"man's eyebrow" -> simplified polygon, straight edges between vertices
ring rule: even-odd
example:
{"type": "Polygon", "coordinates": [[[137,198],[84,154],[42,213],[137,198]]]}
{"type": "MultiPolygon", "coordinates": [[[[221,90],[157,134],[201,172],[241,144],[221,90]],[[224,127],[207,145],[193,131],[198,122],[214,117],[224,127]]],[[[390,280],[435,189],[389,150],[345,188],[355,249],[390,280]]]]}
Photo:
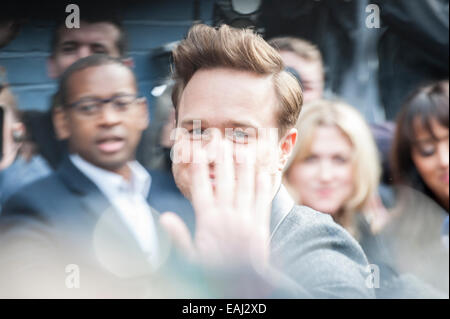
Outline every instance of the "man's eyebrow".
{"type": "MultiPolygon", "coordinates": [[[[65,40],[67,41],[62,41],[60,44],[60,46],[71,45],[76,45],[83,44],[83,42],[74,40],[65,40]]],[[[104,43],[100,42],[96,41],[98,42],[91,42],[85,43],[91,46],[97,46],[106,48],[108,46],[104,43]]]]}
{"type": "Polygon", "coordinates": [[[65,40],[67,41],[62,41],[60,44],[60,46],[69,45],[76,45],[80,42],[73,40],[65,40]]]}
{"type": "Polygon", "coordinates": [[[74,101],[69,103],[70,104],[81,102],[93,100],[97,100],[102,99],[97,96],[91,95],[85,95],[87,96],[83,96],[74,101]]]}
{"type": "MultiPolygon", "coordinates": [[[[246,128],[252,128],[256,129],[259,127],[249,121],[237,121],[231,120],[233,121],[229,121],[225,122],[225,127],[228,128],[233,128],[237,127],[246,128]]],[[[209,122],[205,120],[193,119],[185,119],[179,124],[182,126],[192,126],[194,125],[194,121],[200,121],[203,127],[204,126],[209,126],[209,122]]]]}
{"type": "Polygon", "coordinates": [[[95,43],[89,43],[89,45],[94,46],[105,48],[107,47],[105,43],[97,42],[93,42],[95,43]]]}
{"type": "Polygon", "coordinates": [[[194,125],[194,121],[198,121],[201,122],[202,126],[204,124],[208,125],[208,121],[204,120],[196,119],[191,118],[193,119],[191,119],[187,118],[189,119],[185,119],[179,124],[182,126],[189,126],[194,125]]]}
{"type": "Polygon", "coordinates": [[[229,121],[225,123],[228,128],[240,127],[241,128],[252,128],[257,129],[258,127],[259,126],[255,124],[250,121],[229,121]]]}

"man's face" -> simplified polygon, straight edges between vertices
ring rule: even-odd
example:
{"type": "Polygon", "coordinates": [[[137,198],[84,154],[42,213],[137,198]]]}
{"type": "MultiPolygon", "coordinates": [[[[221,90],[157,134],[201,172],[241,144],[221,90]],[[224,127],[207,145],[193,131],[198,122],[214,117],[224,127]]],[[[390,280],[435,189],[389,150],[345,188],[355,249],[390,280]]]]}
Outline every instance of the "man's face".
{"type": "Polygon", "coordinates": [[[69,29],[63,26],[58,30],[59,34],[59,40],[49,61],[49,75],[53,78],[57,78],[73,63],[82,58],[95,54],[105,54],[114,57],[119,57],[120,53],[117,46],[117,41],[120,36],[120,32],[117,27],[110,23],[105,22],[91,23],[81,21],[80,28],[69,29]]]}
{"type": "MultiPolygon", "coordinates": [[[[279,108],[273,82],[271,77],[260,76],[252,73],[221,68],[197,71],[187,85],[183,92],[178,108],[177,129],[185,132],[177,135],[188,135],[181,140],[177,140],[175,147],[193,149],[191,148],[194,133],[202,134],[202,140],[200,144],[207,152],[210,165],[210,178],[214,188],[214,169],[217,161],[221,160],[220,151],[226,143],[232,143],[234,147],[234,162],[238,161],[236,153],[240,150],[245,154],[249,151],[255,160],[256,169],[261,169],[265,166],[276,167],[276,172],[272,171],[273,175],[279,172],[282,151],[280,139],[276,136],[268,134],[259,134],[258,129],[277,129],[278,112],[279,108]],[[264,145],[263,150],[254,147],[256,143],[264,145]],[[271,156],[267,156],[267,149],[271,150],[271,156]],[[194,121],[198,121],[200,127],[195,126],[194,121]]],[[[173,171],[176,183],[182,192],[187,198],[191,198],[189,188],[192,180],[190,175],[192,159],[188,161],[174,161],[173,171]]]]}
{"type": "Polygon", "coordinates": [[[56,127],[60,136],[68,139],[70,152],[78,154],[89,162],[99,167],[112,171],[120,171],[128,161],[132,160],[143,130],[148,126],[148,119],[147,106],[145,100],[137,99],[122,110],[113,106],[113,102],[104,103],[96,114],[88,114],[78,107],[81,106],[87,108],[93,105],[92,101],[96,99],[110,99],[114,97],[119,98],[136,95],[136,87],[134,78],[131,71],[123,66],[115,64],[108,64],[84,69],[73,74],[68,81],[68,105],[75,104],[79,106],[66,106],[56,114],[56,127]]]}
{"type": "Polygon", "coordinates": [[[280,54],[285,65],[294,69],[295,69],[300,76],[302,84],[303,92],[303,99],[304,103],[306,103],[322,98],[323,93],[324,89],[324,84],[323,71],[319,62],[315,61],[309,61],[303,58],[292,52],[288,51],[280,51],[280,54]]]}

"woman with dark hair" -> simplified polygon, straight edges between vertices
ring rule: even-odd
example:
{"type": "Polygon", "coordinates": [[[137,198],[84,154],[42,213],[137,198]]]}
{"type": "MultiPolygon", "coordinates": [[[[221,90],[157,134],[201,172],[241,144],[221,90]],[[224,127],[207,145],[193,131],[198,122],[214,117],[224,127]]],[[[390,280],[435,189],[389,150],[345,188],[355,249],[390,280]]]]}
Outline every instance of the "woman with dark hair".
{"type": "Polygon", "coordinates": [[[398,117],[396,134],[393,145],[392,164],[394,180],[397,185],[406,185],[427,195],[433,199],[448,212],[449,208],[449,80],[438,82],[418,89],[409,97],[398,117]]]}
{"type": "Polygon", "coordinates": [[[448,222],[449,200],[449,80],[420,87],[407,99],[397,119],[397,126],[391,156],[396,198],[396,204],[391,213],[391,219],[383,230],[381,235],[390,252],[390,263],[399,274],[413,274],[419,281],[403,278],[398,283],[403,292],[419,291],[421,296],[427,297],[431,296],[435,297],[442,293],[448,299],[449,287],[449,268],[448,241],[448,222]],[[431,292],[424,292],[427,286],[437,289],[437,293],[431,292]]]}

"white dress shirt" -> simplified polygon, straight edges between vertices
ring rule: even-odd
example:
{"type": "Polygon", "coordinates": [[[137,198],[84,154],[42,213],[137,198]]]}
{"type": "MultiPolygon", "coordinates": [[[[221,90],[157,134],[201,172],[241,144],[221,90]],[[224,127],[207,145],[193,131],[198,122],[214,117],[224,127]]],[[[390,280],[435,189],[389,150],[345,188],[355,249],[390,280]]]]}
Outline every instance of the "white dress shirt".
{"type": "Polygon", "coordinates": [[[131,177],[130,181],[125,180],[122,176],[98,167],[88,162],[75,153],[69,156],[73,164],[95,184],[106,197],[117,211],[121,219],[130,230],[150,263],[154,265],[158,263],[159,254],[158,249],[158,237],[150,206],[148,204],[146,199],[150,190],[151,180],[151,176],[136,160],[128,163],[131,173],[131,177]]]}

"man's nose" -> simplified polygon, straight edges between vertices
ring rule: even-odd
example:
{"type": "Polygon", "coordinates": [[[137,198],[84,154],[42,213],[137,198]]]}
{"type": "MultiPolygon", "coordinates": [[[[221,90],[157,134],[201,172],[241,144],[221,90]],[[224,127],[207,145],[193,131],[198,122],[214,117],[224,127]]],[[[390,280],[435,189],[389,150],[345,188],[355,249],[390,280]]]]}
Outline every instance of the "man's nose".
{"type": "Polygon", "coordinates": [[[205,139],[202,144],[206,152],[209,163],[217,163],[222,160],[223,152],[225,148],[225,143],[230,143],[222,134],[219,130],[209,130],[208,134],[204,137],[205,139]]]}
{"type": "Polygon", "coordinates": [[[92,55],[92,52],[88,45],[83,45],[79,47],[78,52],[78,59],[84,58],[89,56],[92,55]]]}
{"type": "Polygon", "coordinates": [[[104,104],[103,107],[100,112],[99,117],[100,125],[109,126],[118,125],[116,124],[120,123],[123,115],[120,114],[114,110],[113,106],[109,103],[108,104],[104,104]]]}
{"type": "Polygon", "coordinates": [[[202,142],[204,148],[206,152],[208,161],[210,163],[214,163],[218,160],[221,153],[221,149],[223,146],[223,142],[224,142],[222,137],[221,134],[217,134],[217,132],[210,132],[204,136],[203,137],[204,140],[202,142]]]}

